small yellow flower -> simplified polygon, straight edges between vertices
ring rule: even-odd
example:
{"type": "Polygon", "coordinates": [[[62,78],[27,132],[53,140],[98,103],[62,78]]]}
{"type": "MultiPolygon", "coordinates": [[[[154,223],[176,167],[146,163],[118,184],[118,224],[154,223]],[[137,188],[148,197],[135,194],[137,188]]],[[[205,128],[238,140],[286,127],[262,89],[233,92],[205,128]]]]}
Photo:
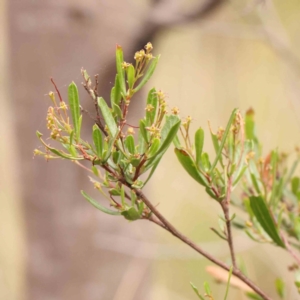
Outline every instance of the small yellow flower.
{"type": "Polygon", "coordinates": [[[177,107],[175,107],[171,109],[172,114],[177,115],[179,114],[179,108],[177,107]]]}
{"type": "Polygon", "coordinates": [[[147,104],[146,108],[144,109],[148,112],[150,112],[154,110],[154,106],[150,104],[147,104]]]}
{"type": "Polygon", "coordinates": [[[133,128],[131,127],[130,126],[127,130],[127,132],[128,134],[133,135],[135,133],[133,128]]]}
{"type": "Polygon", "coordinates": [[[145,47],[146,51],[149,52],[153,49],[152,43],[148,42],[145,47]]]}

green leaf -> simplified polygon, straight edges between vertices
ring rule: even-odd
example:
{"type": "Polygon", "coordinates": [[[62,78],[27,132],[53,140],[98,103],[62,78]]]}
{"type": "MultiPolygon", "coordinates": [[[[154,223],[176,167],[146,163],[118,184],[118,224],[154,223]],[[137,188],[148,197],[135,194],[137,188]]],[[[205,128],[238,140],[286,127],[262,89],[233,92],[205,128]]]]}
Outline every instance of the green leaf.
{"type": "Polygon", "coordinates": [[[252,173],[250,173],[250,176],[254,187],[256,192],[259,194],[260,194],[260,190],[258,182],[256,176],[252,173]]]}
{"type": "Polygon", "coordinates": [[[205,300],[204,297],[201,296],[196,286],[191,282],[190,283],[190,284],[194,291],[198,297],[199,299],[204,300],[205,300]]]}
{"type": "Polygon", "coordinates": [[[300,178],[298,177],[293,177],[291,181],[291,187],[293,194],[297,196],[298,190],[299,192],[300,182],[300,178]]]}
{"type": "Polygon", "coordinates": [[[175,148],[175,153],[179,161],[188,174],[199,183],[204,186],[207,186],[207,182],[204,176],[199,172],[198,171],[193,160],[186,150],[182,149],[175,148]]]}
{"type": "Polygon", "coordinates": [[[115,105],[119,106],[122,95],[121,97],[121,90],[119,81],[119,77],[117,73],[115,79],[115,84],[111,91],[111,106],[113,109],[114,105],[115,105]]]}
{"type": "Polygon", "coordinates": [[[116,50],[116,63],[118,78],[119,78],[120,90],[123,97],[126,95],[126,91],[125,76],[125,72],[122,66],[123,62],[124,62],[123,57],[123,51],[121,46],[117,45],[116,50]]]}
{"type": "Polygon", "coordinates": [[[158,138],[154,138],[148,152],[147,156],[150,158],[156,155],[157,151],[158,151],[160,144],[160,139],[158,138]]]}
{"type": "Polygon", "coordinates": [[[246,296],[250,299],[257,300],[264,300],[264,299],[255,293],[253,292],[246,292],[246,296]]]}
{"type": "Polygon", "coordinates": [[[121,119],[122,117],[122,112],[119,106],[115,104],[113,104],[113,116],[118,119],[121,119]]]}
{"type": "Polygon", "coordinates": [[[142,78],[140,82],[136,88],[135,87],[134,92],[136,92],[140,90],[148,81],[150,79],[154,72],[159,59],[159,56],[156,56],[151,62],[146,72],[142,78]]]}
{"type": "Polygon", "coordinates": [[[230,131],[231,127],[232,124],[235,119],[238,109],[234,109],[230,117],[229,121],[227,125],[221,141],[218,152],[217,153],[216,157],[211,167],[210,172],[211,173],[214,169],[219,161],[220,161],[223,149],[225,145],[226,140],[230,131]]]}
{"type": "Polygon", "coordinates": [[[127,220],[132,221],[136,220],[141,218],[141,216],[137,210],[136,211],[135,207],[131,207],[127,209],[121,212],[121,213],[127,220]]]}
{"type": "Polygon", "coordinates": [[[151,167],[158,161],[162,158],[163,154],[165,153],[175,137],[180,127],[181,120],[177,117],[177,116],[173,115],[169,117],[168,117],[161,131],[161,141],[160,146],[155,155],[150,159],[145,167],[145,170],[147,170],[151,167]]]}
{"type": "Polygon", "coordinates": [[[149,141],[149,134],[147,130],[146,131],[146,127],[145,120],[143,119],[141,119],[139,124],[139,128],[141,136],[142,136],[147,144],[149,141]]]}
{"type": "Polygon", "coordinates": [[[211,166],[208,153],[204,152],[203,154],[202,152],[201,159],[201,167],[205,170],[203,171],[207,172],[209,171],[211,166]]]}
{"type": "Polygon", "coordinates": [[[204,130],[201,128],[200,128],[196,131],[195,136],[195,144],[196,162],[197,166],[199,166],[201,160],[202,150],[203,152],[204,138],[204,130]]]}
{"type": "Polygon", "coordinates": [[[154,123],[157,109],[158,103],[158,99],[157,95],[156,90],[157,89],[153,88],[149,91],[147,99],[147,105],[151,105],[153,108],[153,110],[151,111],[147,111],[146,109],[146,123],[149,127],[150,126],[154,123]]]}
{"type": "Polygon", "coordinates": [[[127,67],[126,71],[127,75],[127,80],[129,88],[132,89],[135,82],[135,69],[133,65],[131,64],[127,67]]]}
{"type": "Polygon", "coordinates": [[[146,184],[149,180],[150,180],[156,169],[160,161],[160,160],[161,159],[157,160],[156,161],[153,165],[147,179],[146,180],[144,184],[145,186],[146,184]]]}
{"type": "MultiPolygon", "coordinates": [[[[216,155],[218,155],[219,149],[220,147],[218,138],[216,134],[214,134],[210,129],[211,137],[213,144],[216,155]]],[[[223,167],[224,167],[223,163],[223,159],[221,154],[220,158],[220,162],[222,166],[223,167]]]]}
{"type": "MultiPolygon", "coordinates": [[[[50,151],[54,154],[65,159],[74,160],[81,160],[85,159],[81,156],[78,156],[78,157],[67,154],[64,152],[51,147],[45,143],[43,139],[41,138],[42,136],[42,134],[38,131],[37,130],[36,134],[39,139],[44,146],[50,151]]],[[[69,149],[70,149],[69,143],[68,145],[69,149]]]]}
{"type": "Polygon", "coordinates": [[[229,271],[228,279],[227,283],[225,296],[224,299],[225,300],[227,299],[229,289],[230,285],[230,280],[232,275],[233,267],[231,267],[229,271]]]}
{"type": "Polygon", "coordinates": [[[209,285],[208,282],[204,282],[204,288],[207,295],[211,296],[212,294],[211,295],[211,290],[209,285]]]}
{"type": "Polygon", "coordinates": [[[99,97],[98,100],[98,104],[101,110],[103,117],[108,128],[112,136],[115,136],[117,132],[118,131],[117,126],[113,117],[111,111],[107,105],[105,101],[102,97],[99,97]]]}
{"type": "Polygon", "coordinates": [[[235,187],[235,185],[237,185],[240,180],[243,176],[245,172],[248,168],[248,166],[246,165],[242,167],[239,173],[236,174],[236,178],[235,178],[233,183],[233,187],[235,187]]]}
{"type": "Polygon", "coordinates": [[[81,191],[81,193],[90,204],[91,204],[96,208],[107,214],[114,215],[118,215],[122,214],[120,212],[111,210],[103,206],[99,203],[86,194],[84,191],[81,191]]]}
{"type": "Polygon", "coordinates": [[[250,199],[250,205],[253,212],[257,220],[265,231],[274,242],[279,246],[283,248],[285,248],[285,246],[279,235],[277,228],[275,224],[268,208],[264,200],[261,196],[251,196],[250,199]]]}
{"type": "Polygon", "coordinates": [[[280,278],[277,278],[275,282],[276,289],[277,293],[280,297],[282,299],[284,299],[285,291],[285,285],[284,281],[280,278]]]}
{"type": "Polygon", "coordinates": [[[130,154],[134,154],[135,152],[135,146],[134,139],[132,135],[128,135],[125,140],[125,145],[127,149],[130,153],[130,154]]]}
{"type": "Polygon", "coordinates": [[[95,124],[93,127],[93,140],[96,150],[97,156],[100,158],[102,158],[103,144],[103,138],[100,130],[98,126],[95,124]]]}
{"type": "Polygon", "coordinates": [[[73,123],[74,129],[74,131],[77,141],[80,137],[80,105],[79,101],[78,90],[76,84],[73,82],[69,85],[68,90],[68,96],[70,109],[73,123]]]}
{"type": "Polygon", "coordinates": [[[139,130],[138,135],[138,153],[142,155],[143,154],[145,153],[146,149],[146,142],[142,134],[142,132],[143,131],[139,130]]]}

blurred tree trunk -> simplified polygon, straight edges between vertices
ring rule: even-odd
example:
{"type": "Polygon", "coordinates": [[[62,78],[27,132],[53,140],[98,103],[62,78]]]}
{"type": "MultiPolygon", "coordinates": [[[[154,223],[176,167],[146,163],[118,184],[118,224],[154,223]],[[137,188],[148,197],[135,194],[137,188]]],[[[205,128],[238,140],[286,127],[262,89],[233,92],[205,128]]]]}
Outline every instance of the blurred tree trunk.
{"type": "MultiPolygon", "coordinates": [[[[136,11],[133,18],[133,7],[121,1],[100,2],[95,0],[81,1],[51,1],[11,0],[10,4],[11,68],[11,92],[14,110],[13,115],[17,128],[18,143],[17,147],[22,163],[18,165],[22,176],[23,199],[28,232],[28,299],[70,299],[75,300],[112,299],[130,258],[126,255],[118,253],[118,249],[112,252],[102,248],[101,233],[106,234],[117,233],[122,235],[122,231],[131,231],[126,222],[120,218],[110,218],[92,208],[80,195],[80,189],[89,190],[93,189],[85,172],[66,161],[52,161],[48,163],[39,158],[32,159],[33,149],[40,146],[34,132],[38,129],[46,134],[45,125],[46,112],[50,102],[46,94],[53,89],[48,78],[53,77],[64,99],[67,100],[67,86],[73,79],[77,84],[80,91],[83,107],[93,113],[93,106],[81,85],[80,69],[84,66],[91,75],[104,69],[108,59],[114,56],[116,42],[126,49],[135,37],[135,28],[140,20],[136,11]]],[[[90,133],[92,121],[85,115],[83,132],[90,133]]],[[[112,84],[107,78],[106,86],[111,89],[112,84]]],[[[2,156],[6,163],[11,161],[2,156]]],[[[108,249],[114,245],[104,245],[108,249]]]]}
{"type": "Polygon", "coordinates": [[[0,108],[0,134],[1,138],[0,149],[0,221],[1,219],[0,230],[1,247],[0,250],[0,264],[1,268],[0,281],[0,299],[18,300],[22,299],[25,294],[25,260],[26,256],[25,241],[25,231],[22,212],[22,208],[19,179],[17,176],[17,171],[20,165],[20,161],[17,155],[16,138],[16,131],[10,93],[8,86],[9,80],[9,74],[8,61],[9,55],[8,48],[7,5],[7,1],[1,1],[0,4],[0,108]]]}

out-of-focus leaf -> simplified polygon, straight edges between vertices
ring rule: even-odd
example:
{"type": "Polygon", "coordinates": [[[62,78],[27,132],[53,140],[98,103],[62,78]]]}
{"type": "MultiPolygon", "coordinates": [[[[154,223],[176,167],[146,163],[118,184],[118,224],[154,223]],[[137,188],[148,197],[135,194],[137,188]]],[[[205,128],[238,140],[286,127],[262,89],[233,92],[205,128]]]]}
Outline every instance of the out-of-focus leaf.
{"type": "Polygon", "coordinates": [[[132,89],[135,81],[135,69],[133,65],[131,63],[127,68],[126,70],[127,74],[127,80],[129,88],[132,89]]]}
{"type": "Polygon", "coordinates": [[[103,117],[108,128],[112,136],[115,136],[117,132],[118,131],[117,126],[110,110],[105,101],[102,97],[99,97],[98,100],[98,104],[101,110],[103,117]]]}
{"type": "Polygon", "coordinates": [[[149,66],[146,71],[137,87],[134,90],[134,92],[136,92],[140,90],[148,81],[151,77],[154,72],[159,59],[159,56],[156,56],[151,62],[149,66]]]}
{"type": "Polygon", "coordinates": [[[134,154],[135,152],[135,148],[134,139],[132,135],[128,135],[125,140],[125,145],[127,149],[130,153],[130,154],[134,154]]]}
{"type": "Polygon", "coordinates": [[[139,213],[135,208],[136,207],[131,207],[127,209],[121,212],[121,213],[127,220],[132,221],[139,219],[141,218],[139,217],[141,217],[139,213]]]}
{"type": "Polygon", "coordinates": [[[95,124],[93,127],[93,140],[96,150],[97,156],[100,158],[102,158],[103,144],[103,138],[100,130],[98,126],[95,124]]]}
{"type": "Polygon", "coordinates": [[[79,101],[78,90],[76,84],[73,82],[69,85],[68,90],[68,96],[70,109],[73,123],[74,128],[74,132],[77,140],[77,142],[80,136],[80,105],[79,101]]]}
{"type": "Polygon", "coordinates": [[[208,172],[210,169],[211,165],[209,160],[209,156],[208,153],[204,152],[206,153],[202,153],[201,158],[201,163],[200,163],[202,168],[203,168],[205,172],[208,172]]]}
{"type": "Polygon", "coordinates": [[[291,183],[291,187],[293,194],[297,196],[298,190],[299,192],[300,182],[300,178],[296,176],[292,178],[291,183]]]}
{"type": "Polygon", "coordinates": [[[229,271],[227,284],[226,289],[226,294],[225,292],[224,300],[226,300],[228,295],[230,284],[230,280],[232,275],[233,267],[231,267],[229,271]]]}
{"type": "Polygon", "coordinates": [[[123,97],[126,95],[126,91],[125,76],[125,72],[122,66],[123,62],[124,62],[123,57],[123,51],[121,46],[117,45],[116,50],[116,62],[117,72],[119,80],[121,95],[122,93],[123,97]]]}
{"type": "Polygon", "coordinates": [[[277,278],[275,282],[276,289],[277,293],[280,297],[282,299],[284,299],[285,291],[285,285],[284,281],[280,278],[277,278]]]}
{"type": "Polygon", "coordinates": [[[259,194],[260,194],[260,190],[258,182],[256,176],[252,173],[250,173],[250,176],[254,187],[256,192],[259,194]]]}
{"type": "Polygon", "coordinates": [[[99,203],[93,199],[83,191],[81,191],[81,193],[89,203],[90,203],[96,208],[107,214],[114,215],[118,215],[122,214],[120,212],[111,210],[103,206],[99,203]]]}
{"type": "Polygon", "coordinates": [[[120,196],[121,194],[121,190],[116,188],[113,188],[109,189],[109,194],[113,196],[120,196]]]}
{"type": "Polygon", "coordinates": [[[147,105],[150,105],[154,108],[150,111],[147,111],[146,109],[146,122],[148,126],[151,126],[154,122],[156,114],[158,102],[158,98],[157,95],[156,90],[157,89],[153,88],[149,91],[147,99],[147,105]]]}
{"type": "Polygon", "coordinates": [[[248,166],[246,165],[244,166],[243,166],[239,173],[237,173],[233,183],[233,188],[237,183],[238,185],[238,183],[243,176],[245,172],[248,168],[248,166]]]}
{"type": "Polygon", "coordinates": [[[211,296],[212,294],[211,295],[211,290],[209,285],[208,282],[204,282],[204,288],[207,295],[211,296]]]}
{"type": "Polygon", "coordinates": [[[115,104],[113,104],[113,116],[119,119],[123,118],[122,117],[122,112],[119,106],[115,104]]]}
{"type": "Polygon", "coordinates": [[[279,235],[278,230],[275,224],[268,208],[265,202],[261,196],[251,196],[250,199],[250,205],[253,212],[257,220],[265,231],[274,242],[275,243],[279,246],[285,248],[285,246],[279,235]]]}
{"type": "Polygon", "coordinates": [[[262,300],[264,299],[255,293],[253,292],[247,292],[246,295],[249,299],[258,300],[262,300]]]}
{"type": "Polygon", "coordinates": [[[186,151],[187,150],[175,148],[175,153],[179,161],[188,174],[199,183],[204,186],[207,186],[207,182],[204,176],[199,172],[198,171],[195,165],[195,163],[191,157],[186,151]]]}
{"type": "Polygon", "coordinates": [[[173,143],[176,148],[181,148],[181,144],[179,139],[178,136],[179,135],[176,135],[173,140],[173,143]]]}
{"type": "Polygon", "coordinates": [[[196,286],[191,282],[190,283],[190,284],[194,291],[198,297],[199,299],[204,300],[205,300],[204,297],[201,296],[196,286]]]}
{"type": "Polygon", "coordinates": [[[245,121],[245,130],[246,138],[250,140],[253,140],[255,137],[255,130],[254,115],[254,111],[251,109],[250,109],[246,112],[245,121]]]}
{"type": "Polygon", "coordinates": [[[214,161],[211,167],[210,172],[210,173],[213,171],[217,164],[220,160],[225,143],[231,128],[231,126],[234,120],[235,120],[236,114],[238,110],[239,109],[234,109],[231,115],[225,130],[223,134],[223,135],[219,148],[218,152],[214,161]]]}
{"type": "Polygon", "coordinates": [[[200,128],[196,131],[195,136],[195,144],[196,162],[196,163],[198,167],[201,161],[201,157],[203,149],[204,141],[204,130],[201,128],[200,128]]]}

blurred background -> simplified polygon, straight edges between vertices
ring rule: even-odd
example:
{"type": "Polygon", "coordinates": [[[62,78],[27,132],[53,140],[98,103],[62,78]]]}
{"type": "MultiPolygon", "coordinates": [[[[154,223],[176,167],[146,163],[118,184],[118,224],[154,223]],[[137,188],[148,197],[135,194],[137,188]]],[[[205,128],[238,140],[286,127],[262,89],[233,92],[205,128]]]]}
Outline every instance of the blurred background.
{"type": "MultiPolygon", "coordinates": [[[[47,108],[50,104],[47,93],[54,90],[49,79],[53,77],[62,95],[66,100],[68,84],[73,80],[81,86],[80,67],[86,68],[90,75],[99,74],[101,95],[108,99],[115,72],[114,59],[115,45],[120,44],[124,48],[126,61],[131,61],[135,51],[140,49],[150,40],[154,46],[154,54],[161,54],[160,64],[147,88],[154,86],[166,92],[170,107],[179,106],[181,117],[192,115],[194,128],[201,126],[207,129],[208,118],[214,128],[225,124],[233,108],[238,107],[244,112],[251,107],[255,110],[259,136],[265,146],[265,153],[277,147],[288,152],[293,150],[300,134],[300,55],[300,4],[298,0],[175,0],[97,0],[43,0],[0,0],[0,105],[0,239],[0,300],[52,300],[56,299],[71,300],[170,300],[197,299],[190,286],[190,280],[202,290],[203,281],[210,281],[216,299],[223,299],[225,287],[216,284],[204,268],[211,264],[167,233],[144,221],[132,222],[102,214],[86,202],[80,194],[82,189],[92,193],[93,188],[85,172],[66,161],[45,161],[39,157],[33,158],[33,149],[40,146],[35,134],[36,129],[46,134],[45,121],[47,108]]],[[[225,260],[229,258],[227,247],[208,229],[217,224],[218,206],[182,171],[171,150],[163,160],[146,191],[153,202],[159,204],[159,210],[182,231],[200,243],[208,251],[225,260]]],[[[266,246],[259,246],[248,240],[243,233],[235,231],[235,241],[238,254],[245,264],[252,279],[277,299],[274,293],[274,279],[279,276],[289,279],[291,275],[282,266],[292,263],[283,251],[266,246]]],[[[141,94],[133,103],[131,122],[135,122],[143,112],[146,94],[141,94]]],[[[84,90],[80,88],[82,107],[93,112],[92,104],[84,90]]],[[[245,299],[241,292],[231,289],[229,299],[245,299]]],[[[288,299],[297,299],[297,294],[290,279],[288,299]]],[[[86,117],[84,131],[89,135],[92,122],[86,117]]]]}

